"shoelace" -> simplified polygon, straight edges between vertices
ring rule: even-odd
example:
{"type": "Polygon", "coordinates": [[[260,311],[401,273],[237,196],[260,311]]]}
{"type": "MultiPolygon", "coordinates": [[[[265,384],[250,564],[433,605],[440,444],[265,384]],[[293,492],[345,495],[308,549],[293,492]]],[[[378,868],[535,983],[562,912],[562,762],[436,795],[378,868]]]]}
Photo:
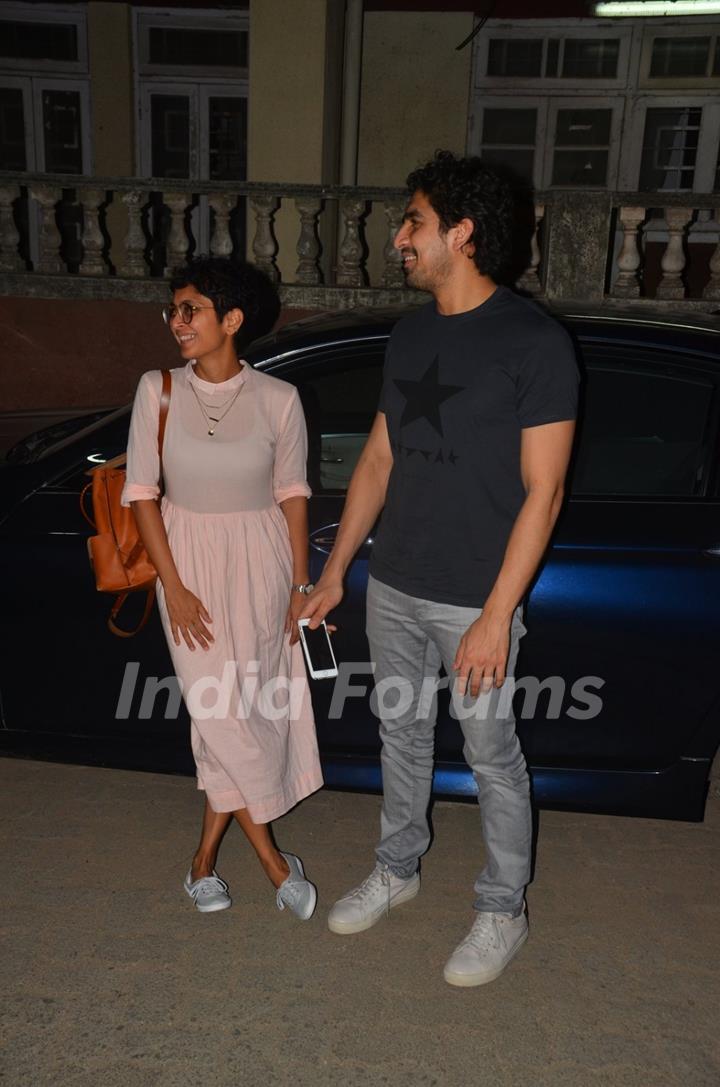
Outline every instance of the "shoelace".
{"type": "Polygon", "coordinates": [[[289,882],[286,880],[277,891],[276,898],[277,905],[280,910],[284,910],[287,903],[291,908],[296,904],[300,894],[300,889],[296,882],[289,882]]]}
{"type": "Polygon", "coordinates": [[[469,933],[461,943],[458,949],[470,946],[479,951],[494,949],[499,946],[495,919],[493,914],[483,912],[478,914],[469,933]]]}
{"type": "Polygon", "coordinates": [[[362,901],[375,895],[380,885],[386,888],[387,895],[385,911],[388,915],[390,911],[391,895],[391,882],[389,870],[385,867],[378,865],[368,877],[356,888],[345,897],[350,898],[356,898],[362,901]]]}
{"type": "Polygon", "coordinates": [[[207,895],[219,893],[223,893],[228,891],[228,884],[218,876],[205,877],[198,881],[198,886],[191,891],[195,899],[201,895],[207,895]]]}

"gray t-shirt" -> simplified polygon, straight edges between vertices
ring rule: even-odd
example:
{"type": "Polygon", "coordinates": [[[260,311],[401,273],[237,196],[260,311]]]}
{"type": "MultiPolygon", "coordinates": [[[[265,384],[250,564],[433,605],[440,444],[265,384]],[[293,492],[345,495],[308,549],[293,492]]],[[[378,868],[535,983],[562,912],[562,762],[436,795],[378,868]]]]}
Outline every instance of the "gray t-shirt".
{"type": "Polygon", "coordinates": [[[433,301],[397,323],[388,344],[379,410],[385,413],[393,458],[387,497],[370,564],[370,573],[378,580],[412,596],[461,606],[482,607],[496,580],[513,524],[526,497],[520,473],[521,429],[577,417],[578,374],[572,342],[562,327],[535,305],[500,286],[486,302],[471,311],[449,316],[438,315],[433,301]]]}

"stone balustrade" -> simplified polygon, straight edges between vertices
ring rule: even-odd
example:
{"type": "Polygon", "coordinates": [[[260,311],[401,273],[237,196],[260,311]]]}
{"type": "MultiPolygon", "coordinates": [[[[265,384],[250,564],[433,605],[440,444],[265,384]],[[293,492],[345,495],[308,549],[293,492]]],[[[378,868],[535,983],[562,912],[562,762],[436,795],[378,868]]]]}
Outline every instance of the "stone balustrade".
{"type": "MultiPolygon", "coordinates": [[[[153,301],[166,297],[168,272],[194,253],[248,256],[279,285],[285,306],[313,309],[386,304],[419,298],[405,288],[399,257],[392,243],[401,221],[405,195],[402,190],[253,183],[232,184],[107,178],[81,181],[74,177],[0,173],[0,294],[47,297],[119,297],[153,301]]],[[[674,308],[713,309],[720,296],[720,213],[718,195],[609,193],[553,190],[525,202],[512,280],[527,293],[559,302],[588,302],[612,305],[672,303],[674,308]]]]}
{"type": "Polygon", "coordinates": [[[280,287],[285,304],[312,308],[374,302],[402,300],[407,297],[399,257],[392,243],[403,214],[404,193],[400,190],[242,183],[182,186],[181,182],[127,179],[95,179],[84,184],[76,178],[0,173],[0,293],[24,295],[155,298],[166,296],[165,277],[191,254],[206,252],[220,256],[240,255],[254,261],[280,287]]]}
{"type": "Polygon", "coordinates": [[[631,194],[616,207],[616,220],[622,239],[609,287],[611,298],[635,300],[651,295],[654,299],[684,304],[693,299],[709,309],[720,300],[720,209],[718,197],[685,194],[681,197],[656,194],[641,201],[631,194]],[[658,248],[653,287],[649,289],[647,250],[654,245],[658,248]]]}

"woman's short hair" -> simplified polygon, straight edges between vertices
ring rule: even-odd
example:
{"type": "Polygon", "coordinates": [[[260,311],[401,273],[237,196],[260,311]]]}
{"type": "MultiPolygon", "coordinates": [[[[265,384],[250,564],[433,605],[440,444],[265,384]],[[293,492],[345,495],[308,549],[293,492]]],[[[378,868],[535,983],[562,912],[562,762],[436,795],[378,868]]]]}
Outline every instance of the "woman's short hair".
{"type": "Polygon", "coordinates": [[[451,151],[439,150],[431,161],[409,174],[407,181],[408,192],[422,191],[439,217],[441,231],[446,232],[465,218],[473,222],[473,233],[470,240],[474,248],[473,260],[480,273],[498,281],[502,276],[511,257],[514,216],[514,199],[510,185],[494,170],[485,165],[478,157],[457,158],[451,151]]]}
{"type": "Polygon", "coordinates": [[[191,285],[198,293],[211,300],[219,321],[234,308],[242,310],[244,320],[235,336],[235,345],[242,350],[253,340],[271,331],[280,313],[281,305],[277,290],[265,274],[249,262],[222,257],[197,256],[173,271],[169,283],[172,294],[191,285]]]}

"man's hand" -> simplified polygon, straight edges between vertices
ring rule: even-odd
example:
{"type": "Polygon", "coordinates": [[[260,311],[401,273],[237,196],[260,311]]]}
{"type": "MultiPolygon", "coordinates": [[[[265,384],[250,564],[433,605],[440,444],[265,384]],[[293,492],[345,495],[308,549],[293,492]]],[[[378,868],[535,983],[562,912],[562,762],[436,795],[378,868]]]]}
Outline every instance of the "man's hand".
{"type": "Polygon", "coordinates": [[[526,497],[513,526],[498,577],[479,617],[466,631],[460,642],[453,665],[458,681],[458,689],[463,695],[468,691],[474,697],[495,687],[500,688],[505,680],[513,612],[529,585],[546,548],[563,500],[563,483],[571,450],[574,426],[571,420],[523,428],[521,442],[521,471],[526,497]]]}
{"type": "MultiPolygon", "coordinates": [[[[311,629],[317,629],[330,611],[340,603],[344,594],[342,580],[327,577],[323,573],[314,589],[305,599],[304,605],[298,617],[311,619],[309,625],[311,629]]],[[[335,630],[335,627],[328,626],[328,630],[335,630]]]]}
{"type": "Polygon", "coordinates": [[[510,643],[510,620],[499,620],[493,619],[483,612],[480,616],[467,630],[460,641],[452,667],[457,674],[458,692],[464,696],[468,690],[475,699],[482,692],[489,692],[493,686],[500,688],[504,682],[510,643]]]}

